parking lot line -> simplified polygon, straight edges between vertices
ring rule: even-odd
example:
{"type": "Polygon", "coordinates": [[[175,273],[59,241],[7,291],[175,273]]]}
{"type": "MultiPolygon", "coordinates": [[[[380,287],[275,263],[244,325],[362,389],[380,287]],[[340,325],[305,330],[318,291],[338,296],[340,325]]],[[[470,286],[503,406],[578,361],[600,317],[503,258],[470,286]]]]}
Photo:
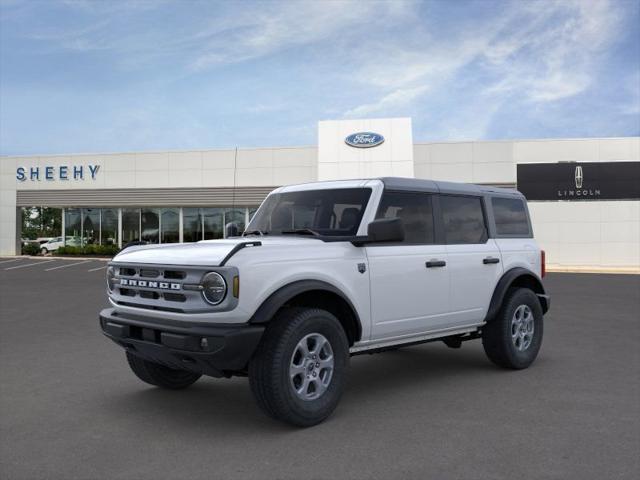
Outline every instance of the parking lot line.
{"type": "Polygon", "coordinates": [[[37,262],[24,265],[19,265],[11,267],[5,268],[5,270],[11,270],[16,269],[23,268],[36,265],[42,265],[53,262],[56,260],[54,259],[50,260],[44,261],[39,261],[37,262]]]}
{"type": "Polygon", "coordinates": [[[103,266],[87,270],[89,271],[87,272],[92,272],[100,270],[107,268],[107,265],[103,265],[103,266]]]}
{"type": "Polygon", "coordinates": [[[1,261],[0,260],[0,264],[10,263],[13,262],[18,261],[23,259],[21,258],[16,258],[16,259],[1,261]]]}
{"type": "Polygon", "coordinates": [[[65,268],[70,267],[75,265],[79,265],[87,263],[88,263],[92,260],[86,260],[84,261],[78,262],[62,265],[45,269],[45,271],[50,271],[65,268]]]}

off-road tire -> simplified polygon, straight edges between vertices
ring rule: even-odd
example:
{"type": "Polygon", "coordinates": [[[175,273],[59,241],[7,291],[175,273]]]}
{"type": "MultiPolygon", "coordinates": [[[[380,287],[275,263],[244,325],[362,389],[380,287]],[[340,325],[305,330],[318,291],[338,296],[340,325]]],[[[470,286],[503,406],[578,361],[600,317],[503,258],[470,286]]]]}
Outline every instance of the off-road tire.
{"type": "Polygon", "coordinates": [[[202,375],[184,370],[178,370],[145,360],[126,351],[126,357],[129,365],[134,374],[141,380],[149,384],[163,388],[176,390],[188,387],[198,380],[202,375]]]}
{"type": "Polygon", "coordinates": [[[537,296],[532,290],[525,288],[514,288],[509,290],[505,296],[502,307],[496,316],[482,330],[482,342],[487,357],[495,364],[503,368],[516,369],[523,369],[529,367],[536,358],[542,343],[543,333],[543,311],[537,296]],[[533,315],[534,332],[530,345],[523,352],[517,349],[512,339],[512,320],[517,308],[522,305],[528,306],[533,315]]]}
{"type": "Polygon", "coordinates": [[[349,362],[349,345],[344,329],[335,316],[328,312],[317,308],[295,308],[282,309],[269,324],[258,348],[249,365],[249,379],[252,392],[260,408],[270,417],[300,427],[308,427],[322,422],[334,411],[344,390],[349,362]],[[334,364],[332,376],[328,387],[320,397],[313,400],[304,400],[297,397],[290,379],[290,367],[292,356],[299,342],[306,336],[311,334],[320,334],[329,341],[333,354],[334,364]]]}

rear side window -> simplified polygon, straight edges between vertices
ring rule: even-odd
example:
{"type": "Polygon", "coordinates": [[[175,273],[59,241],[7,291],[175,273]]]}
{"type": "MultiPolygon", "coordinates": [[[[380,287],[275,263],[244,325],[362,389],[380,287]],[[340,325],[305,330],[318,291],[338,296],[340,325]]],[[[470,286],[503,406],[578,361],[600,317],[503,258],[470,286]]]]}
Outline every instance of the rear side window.
{"type": "Polygon", "coordinates": [[[405,231],[405,239],[403,243],[410,244],[434,244],[434,224],[432,204],[432,198],[430,194],[385,191],[382,198],[376,217],[377,219],[388,218],[401,218],[405,231]]]}
{"type": "Polygon", "coordinates": [[[530,236],[530,229],[525,207],[524,203],[521,199],[503,198],[495,197],[491,199],[497,234],[511,236],[519,235],[524,236],[530,236]]]}
{"type": "Polygon", "coordinates": [[[445,239],[447,244],[469,244],[486,243],[488,236],[482,206],[481,198],[477,197],[473,197],[449,195],[441,195],[440,202],[445,232],[445,239]]]}

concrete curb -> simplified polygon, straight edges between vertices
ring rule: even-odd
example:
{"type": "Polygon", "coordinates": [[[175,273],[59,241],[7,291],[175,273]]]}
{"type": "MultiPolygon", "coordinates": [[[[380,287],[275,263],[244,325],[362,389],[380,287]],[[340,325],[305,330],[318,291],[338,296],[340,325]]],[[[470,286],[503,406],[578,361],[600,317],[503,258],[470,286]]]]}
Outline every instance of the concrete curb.
{"type": "Polygon", "coordinates": [[[603,274],[640,274],[640,268],[630,267],[605,267],[573,266],[556,266],[546,265],[546,271],[550,273],[580,273],[603,274]]]}

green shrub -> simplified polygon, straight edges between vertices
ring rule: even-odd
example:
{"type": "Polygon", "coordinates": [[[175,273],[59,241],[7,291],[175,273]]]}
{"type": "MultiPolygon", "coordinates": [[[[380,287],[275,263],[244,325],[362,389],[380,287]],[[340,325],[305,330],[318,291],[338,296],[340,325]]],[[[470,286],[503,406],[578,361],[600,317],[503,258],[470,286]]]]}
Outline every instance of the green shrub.
{"type": "Polygon", "coordinates": [[[28,244],[22,246],[22,254],[25,255],[38,255],[40,252],[40,245],[36,243],[26,243],[28,244]]]}
{"type": "Polygon", "coordinates": [[[55,253],[56,255],[65,256],[63,255],[76,256],[113,256],[118,253],[119,249],[116,245],[95,245],[86,245],[82,247],[74,246],[68,246],[60,247],[55,253]]]}

